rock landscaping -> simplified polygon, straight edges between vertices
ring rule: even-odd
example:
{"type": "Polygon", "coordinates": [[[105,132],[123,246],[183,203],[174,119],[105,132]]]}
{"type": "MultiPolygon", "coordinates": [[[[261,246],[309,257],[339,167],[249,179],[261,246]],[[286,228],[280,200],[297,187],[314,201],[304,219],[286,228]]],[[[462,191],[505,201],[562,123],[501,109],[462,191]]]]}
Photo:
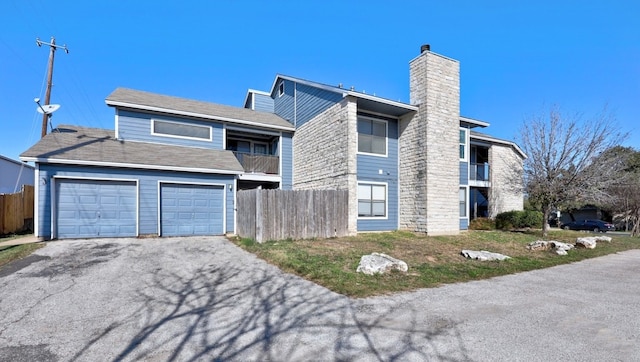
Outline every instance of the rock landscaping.
{"type": "Polygon", "coordinates": [[[408,265],[403,261],[382,253],[374,253],[362,256],[356,272],[370,275],[379,274],[383,274],[392,270],[396,270],[402,272],[408,272],[408,265]]]}
{"type": "Polygon", "coordinates": [[[503,260],[510,259],[510,257],[502,254],[481,250],[482,251],[462,250],[461,254],[467,258],[472,259],[483,261],[503,260]]]}

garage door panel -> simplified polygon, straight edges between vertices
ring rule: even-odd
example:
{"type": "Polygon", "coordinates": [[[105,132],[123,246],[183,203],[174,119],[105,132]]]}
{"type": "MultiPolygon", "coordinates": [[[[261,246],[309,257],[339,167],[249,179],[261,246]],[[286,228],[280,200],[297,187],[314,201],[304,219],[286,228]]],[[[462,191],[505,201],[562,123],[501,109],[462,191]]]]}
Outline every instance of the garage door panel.
{"type": "Polygon", "coordinates": [[[118,198],[114,196],[101,196],[100,199],[100,203],[103,204],[117,205],[119,202],[118,203],[118,198]]]}
{"type": "Polygon", "coordinates": [[[137,236],[137,192],[136,183],[132,181],[114,181],[70,180],[58,180],[56,184],[56,208],[57,238],[113,237],[126,237],[137,236]]]}
{"type": "MultiPolygon", "coordinates": [[[[136,217],[136,212],[134,211],[120,211],[119,214],[120,215],[119,218],[124,219],[135,219],[136,217]]],[[[124,225],[124,227],[129,227],[132,225],[124,225]]]]}
{"type": "MultiPolygon", "coordinates": [[[[73,213],[77,215],[76,218],[79,219],[94,220],[98,219],[97,215],[98,211],[94,210],[77,210],[79,211],[73,213]]],[[[74,221],[70,220],[66,221],[75,223],[74,221]]]]}
{"type": "Polygon", "coordinates": [[[216,235],[223,234],[223,220],[224,190],[222,186],[195,185],[163,184],[161,188],[161,234],[165,236],[206,235],[216,235]]]}
{"type": "Polygon", "coordinates": [[[199,208],[207,208],[213,205],[208,201],[210,200],[202,199],[197,199],[195,200],[194,201],[194,207],[199,208]]]}
{"type": "Polygon", "coordinates": [[[117,220],[122,216],[124,216],[125,215],[115,210],[113,211],[105,211],[100,214],[100,218],[104,220],[106,222],[113,220],[117,220]]]}

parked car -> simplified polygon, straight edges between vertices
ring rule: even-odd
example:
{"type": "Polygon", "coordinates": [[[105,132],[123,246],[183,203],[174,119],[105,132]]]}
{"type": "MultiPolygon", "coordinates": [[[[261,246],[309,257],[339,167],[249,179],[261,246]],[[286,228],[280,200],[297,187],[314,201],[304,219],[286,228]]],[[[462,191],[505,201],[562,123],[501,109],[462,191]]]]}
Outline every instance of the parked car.
{"type": "Polygon", "coordinates": [[[567,223],[562,226],[564,230],[585,230],[597,232],[602,232],[611,231],[615,230],[615,225],[611,223],[600,220],[580,220],[567,223]]]}

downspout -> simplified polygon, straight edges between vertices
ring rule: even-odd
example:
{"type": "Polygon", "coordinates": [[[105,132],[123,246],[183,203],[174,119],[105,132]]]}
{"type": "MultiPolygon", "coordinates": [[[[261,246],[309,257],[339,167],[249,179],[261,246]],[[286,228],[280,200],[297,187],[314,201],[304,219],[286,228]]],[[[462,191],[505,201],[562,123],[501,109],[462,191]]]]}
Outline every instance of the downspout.
{"type": "Polygon", "coordinates": [[[297,82],[294,82],[294,127],[297,128],[297,82]]]}

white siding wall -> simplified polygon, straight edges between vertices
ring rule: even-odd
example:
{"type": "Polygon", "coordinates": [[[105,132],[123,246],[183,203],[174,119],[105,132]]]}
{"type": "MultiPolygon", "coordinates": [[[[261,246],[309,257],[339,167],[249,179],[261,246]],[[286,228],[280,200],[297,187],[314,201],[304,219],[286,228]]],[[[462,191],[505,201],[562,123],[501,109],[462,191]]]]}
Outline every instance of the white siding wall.
{"type": "Polygon", "coordinates": [[[0,193],[11,193],[20,192],[22,185],[34,185],[34,168],[18,161],[9,160],[2,157],[0,160],[0,193]]]}
{"type": "Polygon", "coordinates": [[[523,160],[510,146],[492,145],[489,150],[489,163],[491,166],[491,187],[489,191],[489,216],[493,218],[498,214],[502,212],[514,210],[523,210],[523,204],[522,175],[523,160]]]}

